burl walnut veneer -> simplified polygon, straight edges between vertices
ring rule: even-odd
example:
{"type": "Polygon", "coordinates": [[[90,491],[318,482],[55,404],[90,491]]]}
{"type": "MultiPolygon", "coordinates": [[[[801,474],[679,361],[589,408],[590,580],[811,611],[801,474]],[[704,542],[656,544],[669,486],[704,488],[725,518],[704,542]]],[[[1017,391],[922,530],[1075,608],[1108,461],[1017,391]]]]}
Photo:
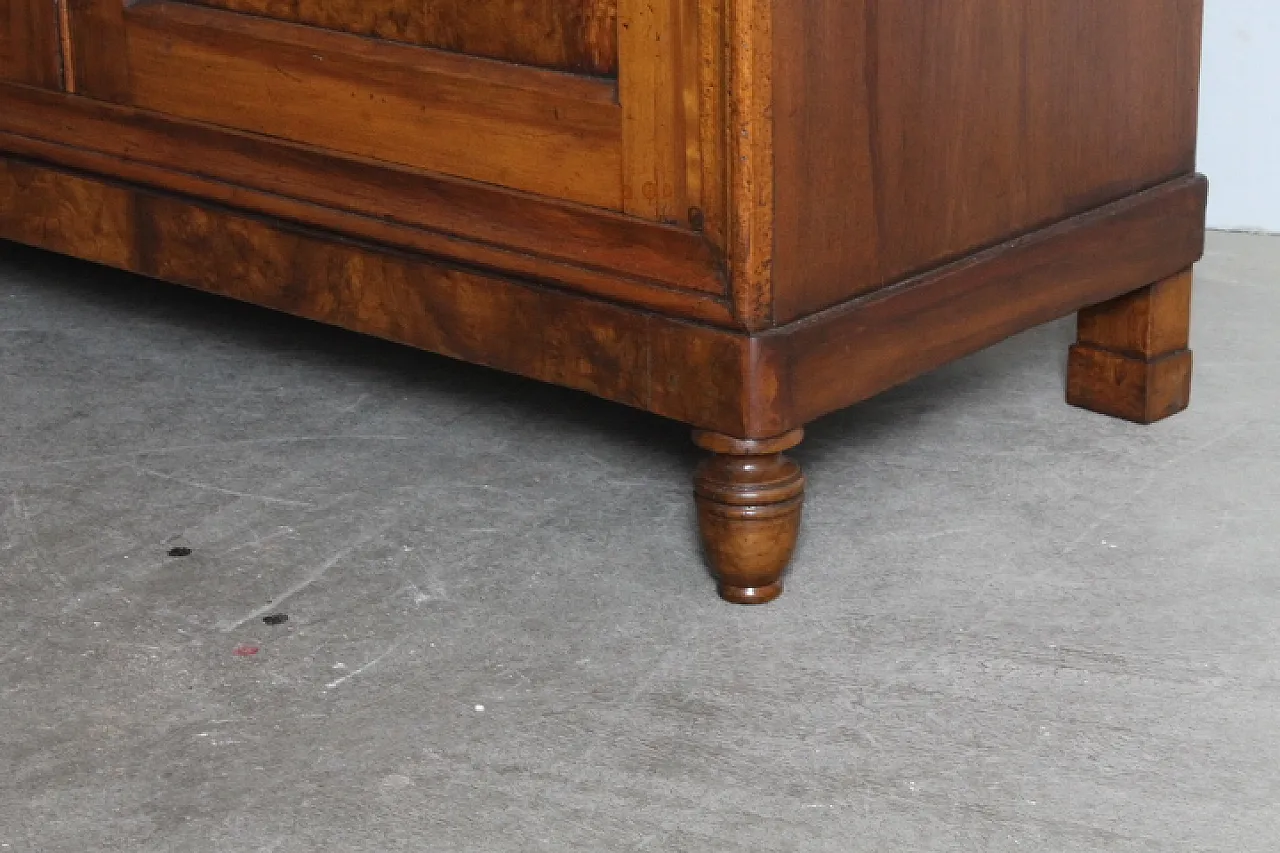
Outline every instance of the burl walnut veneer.
{"type": "Polygon", "coordinates": [[[1079,311],[1079,341],[1069,353],[1069,402],[1146,424],[1187,406],[1191,365],[1187,336],[1192,264],[1202,255],[1206,181],[1194,172],[1201,0],[186,0],[0,0],[0,236],[589,392],[690,424],[708,456],[695,475],[696,506],[710,564],[726,600],[760,604],[776,597],[800,527],[805,477],[785,452],[802,440],[804,424],[1037,324],[1079,311]]]}

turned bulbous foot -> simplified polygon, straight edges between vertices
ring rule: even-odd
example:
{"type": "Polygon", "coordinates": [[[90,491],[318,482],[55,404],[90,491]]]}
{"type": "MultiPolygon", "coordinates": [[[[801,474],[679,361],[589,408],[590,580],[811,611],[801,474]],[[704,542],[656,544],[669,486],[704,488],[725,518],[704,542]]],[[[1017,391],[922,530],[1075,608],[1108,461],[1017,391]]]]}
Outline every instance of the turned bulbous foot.
{"type": "Polygon", "coordinates": [[[801,521],[805,479],[798,465],[782,453],[800,443],[804,431],[796,430],[779,437],[765,440],[742,440],[703,431],[694,432],[694,442],[712,454],[697,467],[694,480],[699,525],[706,555],[722,598],[737,604],[764,604],[778,597],[783,590],[782,577],[794,551],[801,521]]]}

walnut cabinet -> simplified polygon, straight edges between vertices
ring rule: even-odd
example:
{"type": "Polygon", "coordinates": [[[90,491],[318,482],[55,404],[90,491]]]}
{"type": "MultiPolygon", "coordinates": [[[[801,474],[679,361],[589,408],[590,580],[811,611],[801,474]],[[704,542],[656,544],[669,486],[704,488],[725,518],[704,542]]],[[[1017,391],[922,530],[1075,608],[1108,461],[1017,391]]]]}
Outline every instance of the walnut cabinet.
{"type": "Polygon", "coordinates": [[[694,494],[708,561],[725,599],[758,604],[776,597],[799,530],[805,477],[788,455],[808,422],[1037,324],[1080,311],[1080,338],[1069,354],[1068,401],[1107,414],[1150,423],[1188,405],[1191,363],[1187,334],[1192,265],[1202,254],[1206,182],[1193,171],[1202,0],[159,0],[0,0],[0,236],[603,396],[689,424],[708,457],[695,474],[694,494]]]}

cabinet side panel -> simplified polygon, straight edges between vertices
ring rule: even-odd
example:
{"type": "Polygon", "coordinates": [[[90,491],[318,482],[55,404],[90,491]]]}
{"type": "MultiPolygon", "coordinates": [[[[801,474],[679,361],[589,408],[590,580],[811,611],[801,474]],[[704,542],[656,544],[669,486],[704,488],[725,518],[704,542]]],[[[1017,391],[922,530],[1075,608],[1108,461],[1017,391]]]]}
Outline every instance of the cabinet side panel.
{"type": "Polygon", "coordinates": [[[774,272],[776,321],[785,322],[1194,170],[1202,0],[1075,0],[1069,3],[974,0],[799,0],[778,6],[775,15],[775,88],[776,226],[774,272]]]}

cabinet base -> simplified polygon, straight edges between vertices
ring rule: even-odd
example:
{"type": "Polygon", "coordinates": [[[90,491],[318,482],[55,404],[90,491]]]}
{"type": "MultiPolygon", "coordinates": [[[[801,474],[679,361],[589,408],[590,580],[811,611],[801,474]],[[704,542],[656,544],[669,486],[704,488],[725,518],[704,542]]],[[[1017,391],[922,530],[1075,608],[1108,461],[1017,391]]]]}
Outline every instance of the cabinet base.
{"type": "Polygon", "coordinates": [[[0,155],[0,236],[597,395],[697,427],[696,442],[712,454],[695,475],[696,503],[707,555],[724,598],[739,603],[765,603],[781,593],[783,573],[795,547],[802,514],[804,475],[784,453],[800,441],[803,424],[1044,322],[1081,310],[1080,340],[1072,351],[1068,399],[1076,405],[1147,423],[1186,407],[1191,357],[1185,343],[1191,275],[1183,273],[1203,252],[1205,180],[1187,175],[790,324],[755,333],[707,325],[491,270],[459,267],[429,256],[114,179],[13,155],[0,155]]]}

